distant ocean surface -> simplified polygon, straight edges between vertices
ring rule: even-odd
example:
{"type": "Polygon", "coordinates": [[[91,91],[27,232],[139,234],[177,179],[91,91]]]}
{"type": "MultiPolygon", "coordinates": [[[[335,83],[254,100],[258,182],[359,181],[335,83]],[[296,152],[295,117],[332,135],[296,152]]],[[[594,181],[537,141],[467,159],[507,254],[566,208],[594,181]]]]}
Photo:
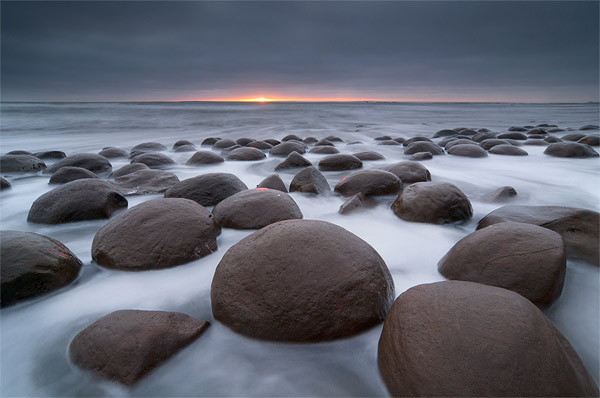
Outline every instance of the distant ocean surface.
{"type": "MultiPolygon", "coordinates": [[[[59,239],[85,263],[78,281],[54,294],[1,310],[0,396],[384,396],[388,394],[376,368],[377,345],[382,325],[352,338],[320,344],[280,344],[253,340],[237,334],[214,320],[209,300],[212,275],[224,252],[252,231],[224,229],[218,240],[219,251],[197,261],[167,270],[132,273],[102,269],[91,262],[90,246],[95,233],[107,220],[49,226],[26,223],[27,214],[34,200],[51,189],[47,176],[10,176],[13,188],[0,194],[0,228],[29,231],[59,239]],[[108,313],[121,309],[175,310],[213,323],[203,336],[130,389],[95,379],[70,364],[67,354],[69,342],[81,329],[108,313]]],[[[178,163],[170,169],[181,180],[208,172],[232,172],[250,187],[255,187],[283,159],[270,157],[256,162],[229,162],[202,167],[184,165],[193,152],[172,152],[174,142],[185,138],[199,147],[205,137],[280,139],[289,134],[322,138],[335,134],[346,142],[336,144],[341,153],[377,151],[387,160],[364,162],[364,169],[379,168],[408,158],[400,146],[379,146],[373,138],[384,135],[395,137],[431,136],[440,129],[462,127],[504,132],[511,126],[555,124],[564,129],[599,124],[599,104],[413,103],[88,103],[5,103],[0,104],[0,152],[61,150],[68,155],[85,152],[95,153],[110,145],[128,150],[142,142],[157,141],[170,148],[163,152],[178,163]],[[361,144],[345,145],[358,140],[361,144]]],[[[397,295],[418,284],[444,280],[437,270],[437,263],[456,242],[476,229],[477,221],[503,204],[486,202],[485,197],[495,189],[509,184],[519,193],[510,204],[535,205],[560,205],[600,211],[600,159],[557,159],[543,154],[545,146],[523,146],[530,156],[520,157],[492,155],[478,160],[447,155],[423,162],[435,180],[455,183],[470,198],[475,213],[471,221],[460,225],[434,225],[406,222],[396,217],[388,206],[382,205],[358,214],[343,216],[337,212],[344,199],[338,196],[318,197],[292,193],[306,219],[320,219],[340,225],[371,244],[386,262],[394,279],[397,295]]],[[[596,266],[569,260],[563,295],[545,312],[572,344],[597,383],[599,376],[600,271],[596,266]]],[[[129,207],[162,195],[128,196],[129,207]]],[[[332,188],[348,172],[325,173],[332,188]]],[[[308,153],[304,156],[316,165],[323,155],[308,153]]],[[[127,159],[113,159],[113,170],[129,163],[127,159]]],[[[287,185],[296,173],[282,171],[281,177],[287,185]]],[[[560,137],[571,131],[552,134],[560,137]]]]}

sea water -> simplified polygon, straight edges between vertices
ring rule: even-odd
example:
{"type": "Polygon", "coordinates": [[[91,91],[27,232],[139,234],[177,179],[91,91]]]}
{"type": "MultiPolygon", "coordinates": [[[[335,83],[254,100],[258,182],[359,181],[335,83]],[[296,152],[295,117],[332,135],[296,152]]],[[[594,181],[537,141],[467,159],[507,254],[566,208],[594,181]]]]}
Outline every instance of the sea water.
{"type": "MultiPolygon", "coordinates": [[[[230,247],[253,231],[224,230],[218,238],[218,251],[202,259],[170,269],[134,273],[104,269],[91,262],[91,242],[96,232],[108,220],[79,222],[60,225],[39,225],[26,222],[28,210],[35,199],[51,189],[47,174],[9,177],[13,189],[0,192],[0,223],[2,229],[30,231],[56,238],[70,248],[85,264],[77,281],[59,291],[0,310],[0,396],[387,396],[387,392],[377,370],[376,357],[381,325],[348,339],[318,344],[288,344],[257,341],[235,333],[213,319],[210,302],[211,280],[219,260],[230,247]],[[75,367],[68,359],[68,347],[74,335],[102,316],[119,309],[179,311],[213,324],[199,339],[130,388],[103,381],[75,367]]],[[[443,128],[485,128],[501,133],[513,125],[555,124],[563,128],[577,129],[586,124],[598,124],[598,104],[455,104],[375,103],[1,103],[0,152],[60,150],[68,154],[95,153],[110,145],[128,150],[140,142],[158,141],[170,148],[163,152],[178,163],[168,170],[183,180],[207,172],[233,172],[249,187],[255,187],[283,159],[269,157],[257,162],[232,162],[196,167],[184,165],[193,152],[175,153],[170,149],[177,140],[188,139],[199,147],[204,137],[278,139],[290,134],[320,138],[335,134],[346,142],[335,144],[342,154],[373,150],[385,155],[385,160],[364,162],[364,169],[376,168],[407,159],[401,146],[379,146],[374,138],[383,135],[397,137],[430,136],[443,128]]],[[[388,206],[394,198],[383,199],[381,205],[361,213],[340,216],[338,209],[345,199],[335,196],[316,197],[299,193],[291,194],[307,219],[320,219],[340,225],[369,243],[381,254],[393,276],[397,295],[418,284],[445,280],[437,271],[437,262],[457,241],[475,230],[477,221],[503,203],[491,203],[485,198],[495,189],[510,184],[519,194],[509,203],[525,205],[558,205],[600,210],[600,161],[596,159],[564,159],[543,155],[544,146],[523,146],[530,156],[519,157],[492,155],[479,159],[442,155],[421,163],[431,171],[433,181],[448,181],[458,186],[473,202],[473,220],[459,225],[434,225],[406,222],[396,217],[388,206]]],[[[599,268],[582,262],[568,261],[563,295],[545,312],[561,331],[568,338],[597,382],[599,378],[599,268]]],[[[129,207],[163,195],[128,196],[129,207]]],[[[327,181],[333,187],[347,172],[326,172],[327,181]]],[[[288,185],[296,171],[280,171],[280,176],[288,185]]],[[[112,159],[113,170],[129,163],[127,159],[112,159]]],[[[305,157],[316,165],[323,155],[306,153],[305,157]]]]}

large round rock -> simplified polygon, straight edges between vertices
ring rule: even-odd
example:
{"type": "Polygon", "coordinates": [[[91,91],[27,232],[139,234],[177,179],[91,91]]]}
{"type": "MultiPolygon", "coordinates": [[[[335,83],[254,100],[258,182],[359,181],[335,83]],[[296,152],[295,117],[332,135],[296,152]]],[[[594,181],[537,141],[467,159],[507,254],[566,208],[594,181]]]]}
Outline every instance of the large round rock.
{"type": "Polygon", "coordinates": [[[126,195],[138,195],[160,193],[164,192],[176,184],[180,182],[177,176],[174,174],[160,170],[148,169],[143,163],[135,163],[130,166],[140,164],[138,165],[143,165],[147,168],[141,170],[128,173],[119,177],[115,178],[115,185],[126,195]]]}
{"type": "Polygon", "coordinates": [[[303,154],[307,151],[304,145],[294,141],[290,141],[288,142],[284,142],[280,144],[276,145],[271,149],[269,153],[271,156],[286,157],[291,153],[295,151],[300,154],[303,154]]]}
{"type": "Polygon", "coordinates": [[[243,147],[232,150],[227,157],[227,160],[248,161],[254,161],[263,159],[267,156],[260,150],[252,147],[243,147]]]}
{"type": "Polygon", "coordinates": [[[362,168],[363,164],[361,160],[354,156],[349,154],[337,154],[333,155],[327,156],[320,160],[318,166],[320,170],[327,171],[341,171],[362,168]]]}
{"type": "Polygon", "coordinates": [[[62,288],[77,278],[82,264],[80,260],[66,247],[61,243],[51,238],[33,233],[14,231],[1,231],[0,236],[0,257],[3,264],[0,268],[1,280],[1,297],[0,306],[4,307],[26,299],[44,294],[62,288]]]}
{"type": "Polygon", "coordinates": [[[243,239],[228,250],[216,269],[211,288],[211,300],[214,317],[235,331],[254,338],[293,342],[315,342],[335,339],[353,335],[376,325],[384,319],[394,297],[393,281],[384,261],[373,248],[361,239],[341,227],[323,221],[289,220],[270,225],[243,239]]]}
{"type": "Polygon", "coordinates": [[[472,216],[473,212],[471,204],[469,200],[466,196],[459,188],[452,184],[444,182],[425,182],[410,185],[404,189],[392,205],[392,209],[397,216],[407,221],[421,222],[426,223],[441,224],[468,221],[472,216]]]}
{"type": "Polygon", "coordinates": [[[559,234],[548,229],[534,225],[514,222],[503,222],[477,231],[468,235],[453,246],[449,252],[438,263],[439,272],[449,279],[476,282],[508,289],[520,294],[536,304],[542,306],[550,304],[559,297],[562,291],[566,269],[566,255],[564,242],[559,234]]]}
{"type": "Polygon", "coordinates": [[[248,188],[239,178],[232,174],[226,173],[209,173],[184,180],[168,189],[165,193],[165,198],[184,198],[193,200],[203,206],[214,206],[226,198],[232,195],[248,188]]]}
{"type": "Polygon", "coordinates": [[[556,206],[535,206],[507,205],[493,211],[479,221],[477,229],[485,228],[491,225],[507,221],[521,222],[537,225],[555,231],[561,235],[566,245],[568,258],[583,260],[600,267],[600,256],[598,243],[600,239],[600,214],[595,211],[585,209],[556,206]]]}
{"type": "Polygon", "coordinates": [[[213,213],[217,221],[222,227],[238,229],[259,229],[275,222],[292,219],[300,219],[304,216],[293,199],[286,193],[276,190],[264,188],[256,188],[258,189],[245,190],[228,197],[215,206],[213,213]]]}
{"type": "Polygon", "coordinates": [[[416,162],[410,161],[403,161],[384,167],[383,170],[388,171],[396,175],[405,184],[410,184],[418,182],[424,182],[431,181],[431,175],[428,169],[421,164],[416,162]]]}
{"type": "Polygon", "coordinates": [[[362,170],[350,174],[346,176],[335,186],[334,191],[340,193],[345,196],[351,196],[360,193],[367,196],[372,195],[386,195],[397,194],[402,188],[402,182],[397,176],[390,172],[382,170],[362,170]]]}
{"type": "Polygon", "coordinates": [[[579,158],[583,158],[596,157],[600,156],[591,146],[585,144],[573,142],[559,142],[557,143],[553,143],[548,146],[544,152],[545,154],[556,157],[579,158]]]}
{"type": "Polygon", "coordinates": [[[81,179],[98,178],[96,174],[86,169],[78,167],[65,166],[61,168],[55,173],[50,177],[49,184],[62,184],[81,179]]]}
{"type": "Polygon", "coordinates": [[[104,378],[111,381],[116,381],[125,385],[133,385],[145,375],[186,346],[198,338],[208,327],[209,323],[189,316],[184,313],[156,311],[122,310],[112,313],[98,320],[80,332],[71,343],[69,350],[70,358],[75,364],[104,378]]]}
{"type": "Polygon", "coordinates": [[[0,172],[4,173],[17,172],[35,172],[45,170],[47,166],[43,161],[38,158],[31,155],[23,154],[14,154],[16,155],[8,154],[0,157],[0,172]]]}
{"type": "Polygon", "coordinates": [[[458,144],[451,146],[448,150],[448,154],[456,156],[468,157],[473,158],[480,158],[488,156],[486,151],[482,148],[476,144],[458,144]]]}
{"type": "Polygon", "coordinates": [[[211,164],[220,163],[224,162],[224,159],[216,153],[209,151],[197,151],[186,163],[186,165],[198,165],[211,164]]]}
{"type": "Polygon", "coordinates": [[[135,206],[106,224],[97,232],[92,244],[92,258],[98,264],[108,268],[132,271],[150,270],[168,268],[199,259],[217,250],[216,236],[220,233],[220,228],[208,210],[194,202],[186,199],[173,198],[151,200],[135,206]]]}
{"type": "Polygon", "coordinates": [[[42,195],[33,202],[26,221],[44,224],[57,224],[78,221],[104,219],[109,218],[116,210],[127,208],[128,202],[117,188],[111,183],[97,179],[81,179],[64,184],[42,195]]]}
{"type": "Polygon", "coordinates": [[[131,161],[132,164],[136,163],[140,163],[144,164],[153,169],[158,168],[163,168],[175,164],[175,162],[169,157],[163,154],[154,152],[144,153],[134,157],[131,161]]]}
{"type": "Polygon", "coordinates": [[[66,166],[79,167],[86,169],[97,174],[111,171],[112,166],[109,160],[103,156],[89,153],[83,153],[69,156],[55,163],[46,169],[43,173],[53,173],[62,167],[66,166]]]}
{"type": "Polygon", "coordinates": [[[493,397],[539,396],[543,397],[598,396],[598,389],[570,344],[539,309],[527,299],[512,291],[476,283],[459,281],[447,281],[413,287],[398,297],[386,318],[378,349],[378,364],[381,375],[392,396],[464,397],[468,396],[493,397]]]}

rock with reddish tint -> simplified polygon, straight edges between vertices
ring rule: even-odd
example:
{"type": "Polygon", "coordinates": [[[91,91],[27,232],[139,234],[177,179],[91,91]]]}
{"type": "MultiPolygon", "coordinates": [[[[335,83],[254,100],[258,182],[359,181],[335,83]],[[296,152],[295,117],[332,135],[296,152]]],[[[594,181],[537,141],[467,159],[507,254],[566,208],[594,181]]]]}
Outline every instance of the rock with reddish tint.
{"type": "Polygon", "coordinates": [[[370,151],[367,151],[363,152],[353,153],[352,155],[356,157],[360,160],[363,161],[367,161],[384,160],[385,158],[384,156],[376,152],[370,151]]]}
{"type": "Polygon", "coordinates": [[[502,222],[471,233],[454,245],[450,250],[438,263],[439,272],[448,279],[475,282],[511,290],[525,297],[538,306],[546,306],[552,303],[561,295],[566,269],[566,255],[564,241],[558,233],[545,228],[530,224],[511,222],[502,222]]]}
{"type": "Polygon", "coordinates": [[[130,155],[124,150],[119,148],[113,147],[106,147],[101,150],[98,154],[99,155],[109,159],[112,158],[126,158],[130,155]]]}
{"type": "Polygon", "coordinates": [[[167,167],[176,164],[170,157],[160,153],[152,152],[150,153],[145,153],[137,156],[132,159],[130,163],[142,163],[146,165],[152,169],[159,169],[167,167]]]}
{"type": "Polygon", "coordinates": [[[107,268],[131,271],[151,270],[168,268],[199,259],[217,250],[216,238],[220,232],[220,228],[209,211],[191,200],[176,198],[150,200],[133,207],[104,225],[95,235],[92,245],[92,258],[98,264],[107,268]]]}
{"type": "Polygon", "coordinates": [[[282,192],[289,193],[283,181],[278,174],[271,174],[260,182],[257,186],[257,188],[265,188],[277,190],[282,192]]]}
{"type": "Polygon", "coordinates": [[[482,148],[476,144],[461,144],[457,145],[454,145],[448,150],[448,154],[455,156],[467,157],[472,158],[480,158],[488,156],[487,152],[482,148]]]}
{"type": "Polygon", "coordinates": [[[239,178],[232,174],[228,173],[209,173],[187,179],[176,184],[165,192],[165,198],[184,198],[192,200],[203,206],[214,206],[224,199],[248,188],[239,178]]]}
{"type": "Polygon", "coordinates": [[[573,348],[547,317],[527,299],[512,291],[477,283],[458,281],[446,281],[413,287],[399,296],[386,317],[378,348],[378,368],[391,396],[480,397],[525,396],[555,397],[576,396],[598,396],[598,389],[573,348]]]}
{"type": "Polygon", "coordinates": [[[233,150],[228,154],[227,159],[229,161],[252,161],[261,160],[267,157],[261,150],[251,147],[242,147],[233,150]]]}
{"type": "Polygon", "coordinates": [[[295,151],[300,154],[305,154],[306,150],[303,144],[298,142],[292,141],[290,142],[284,142],[280,144],[276,145],[270,150],[269,154],[272,156],[283,157],[287,157],[291,153],[295,151]]]}
{"type": "Polygon", "coordinates": [[[406,187],[397,198],[392,205],[392,209],[398,217],[407,221],[437,224],[442,224],[468,221],[472,216],[473,212],[471,204],[469,200],[466,196],[459,188],[452,184],[444,182],[419,182],[406,187]]]}
{"type": "Polygon", "coordinates": [[[598,212],[584,209],[556,206],[533,206],[507,205],[495,210],[479,221],[477,229],[482,229],[494,224],[509,221],[533,224],[553,230],[561,235],[566,245],[567,256],[572,259],[580,259],[595,265],[600,265],[599,251],[600,233],[599,235],[600,216],[598,212]]]}
{"type": "Polygon", "coordinates": [[[117,187],[111,183],[97,179],[81,179],[64,184],[46,193],[35,200],[32,205],[26,221],[42,224],[58,224],[79,221],[105,219],[110,218],[115,211],[127,208],[128,202],[117,187]]]}
{"type": "Polygon", "coordinates": [[[81,167],[97,174],[108,173],[112,170],[112,166],[109,160],[103,156],[95,154],[85,153],[69,156],[55,163],[46,169],[43,173],[54,173],[62,167],[68,166],[75,167],[81,167]]]}
{"type": "Polygon", "coordinates": [[[41,171],[46,169],[46,164],[41,160],[31,155],[18,155],[6,155],[0,156],[0,172],[4,173],[23,172],[36,172],[41,171]]]}
{"type": "Polygon", "coordinates": [[[176,184],[180,182],[178,178],[175,174],[159,170],[150,169],[146,170],[142,170],[129,173],[117,178],[115,178],[114,183],[124,195],[140,195],[162,193],[176,184]]]}
{"type": "Polygon", "coordinates": [[[418,182],[424,182],[431,181],[431,175],[428,169],[419,163],[414,162],[410,161],[403,161],[384,167],[383,166],[383,170],[390,172],[394,174],[405,184],[410,184],[418,182]]]}
{"type": "Polygon", "coordinates": [[[210,324],[208,322],[193,318],[183,313],[158,311],[120,310],[105,316],[78,333],[71,343],[69,350],[69,356],[76,365],[105,379],[129,386],[133,385],[147,374],[194,341],[203,334],[210,324]]]}
{"type": "Polygon", "coordinates": [[[55,173],[50,177],[49,184],[62,184],[81,179],[94,178],[98,178],[98,176],[89,170],[78,167],[65,166],[61,168],[55,173]]]}
{"type": "Polygon", "coordinates": [[[383,170],[362,170],[350,174],[341,179],[333,190],[345,196],[351,196],[360,193],[366,196],[375,195],[387,195],[396,194],[402,190],[402,181],[393,173],[383,170]]]}
{"type": "Polygon", "coordinates": [[[299,192],[319,194],[331,193],[331,189],[325,177],[313,166],[311,166],[302,170],[295,175],[290,184],[289,192],[299,192]]]}
{"type": "Polygon", "coordinates": [[[316,146],[312,148],[311,148],[309,152],[309,153],[324,154],[337,154],[340,152],[337,148],[329,146],[316,146]]]}
{"type": "Polygon", "coordinates": [[[0,178],[0,190],[3,190],[11,188],[11,185],[9,181],[1,177],[0,178]]]}
{"type": "Polygon", "coordinates": [[[426,142],[420,141],[418,142],[414,142],[406,148],[404,153],[407,155],[411,155],[422,152],[429,152],[432,156],[440,155],[444,155],[444,150],[439,146],[431,142],[426,142]]]}
{"type": "Polygon", "coordinates": [[[197,151],[186,163],[186,165],[190,165],[192,166],[196,165],[200,165],[220,163],[224,162],[224,159],[216,153],[209,151],[197,151]]]}
{"type": "Polygon", "coordinates": [[[116,178],[135,172],[143,170],[149,170],[149,167],[142,163],[132,163],[134,164],[129,164],[124,166],[110,174],[108,178],[116,178]]]}
{"type": "Polygon", "coordinates": [[[513,145],[509,144],[499,144],[501,145],[496,145],[489,149],[489,153],[498,155],[517,156],[528,156],[528,152],[523,149],[513,145]]]}
{"type": "Polygon", "coordinates": [[[312,166],[312,163],[298,153],[294,151],[288,155],[286,159],[280,163],[275,167],[275,170],[278,170],[294,168],[301,168],[308,167],[312,166]]]}
{"type": "Polygon", "coordinates": [[[573,142],[561,142],[557,143],[553,143],[548,146],[544,152],[545,154],[556,157],[577,158],[581,158],[600,157],[599,153],[594,150],[591,146],[584,144],[573,142]]]}
{"type": "Polygon", "coordinates": [[[591,146],[599,146],[600,144],[600,136],[596,135],[588,135],[584,137],[577,141],[578,143],[585,144],[591,146]]]}
{"type": "Polygon", "coordinates": [[[32,155],[36,157],[39,159],[62,159],[67,157],[65,153],[62,151],[45,151],[41,152],[37,152],[32,155]]]}
{"type": "Polygon", "coordinates": [[[51,238],[33,233],[6,230],[0,232],[0,257],[2,261],[2,267],[0,267],[1,285],[0,289],[1,295],[0,307],[4,307],[10,305],[57,290],[67,285],[76,279],[82,265],[81,261],[63,244],[51,238]]]}
{"type": "Polygon", "coordinates": [[[368,204],[367,199],[361,192],[352,196],[345,201],[340,207],[338,211],[339,214],[348,214],[352,213],[357,212],[366,208],[368,204]]]}
{"type": "Polygon", "coordinates": [[[286,193],[276,190],[265,188],[257,188],[250,190],[244,190],[225,199],[215,206],[213,210],[213,214],[217,222],[223,227],[237,229],[259,229],[279,221],[294,219],[300,219],[304,216],[293,199],[286,193]]]}
{"type": "Polygon", "coordinates": [[[348,154],[337,154],[324,157],[319,162],[318,166],[320,170],[327,171],[341,171],[362,168],[363,165],[361,160],[352,155],[348,154]]]}
{"type": "Polygon", "coordinates": [[[373,327],[384,319],[394,297],[393,281],[384,261],[373,248],[361,239],[344,229],[331,223],[313,220],[289,220],[272,224],[241,240],[224,255],[215,272],[211,289],[211,303],[215,318],[236,332],[258,339],[292,342],[320,342],[351,336],[373,327]]]}
{"type": "Polygon", "coordinates": [[[254,141],[250,143],[246,146],[262,150],[269,150],[274,146],[264,141],[254,141]]]}

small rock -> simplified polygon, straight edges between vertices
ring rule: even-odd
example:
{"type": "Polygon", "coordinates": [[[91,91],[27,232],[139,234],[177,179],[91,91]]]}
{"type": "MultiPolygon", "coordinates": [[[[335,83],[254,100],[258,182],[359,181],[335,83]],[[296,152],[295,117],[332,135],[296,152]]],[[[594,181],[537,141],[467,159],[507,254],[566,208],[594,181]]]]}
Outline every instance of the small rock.
{"type": "Polygon", "coordinates": [[[301,141],[302,141],[302,138],[294,134],[289,134],[291,135],[285,135],[287,136],[283,137],[281,141],[283,142],[292,140],[301,141]]]}
{"type": "Polygon", "coordinates": [[[384,170],[390,172],[394,174],[405,184],[410,184],[418,182],[424,182],[431,181],[431,175],[428,169],[419,163],[408,161],[403,161],[381,168],[384,170]]]}
{"type": "Polygon", "coordinates": [[[507,144],[501,144],[499,145],[495,145],[489,150],[489,154],[490,153],[498,155],[521,156],[527,156],[528,154],[526,151],[520,148],[513,145],[507,144]]]}
{"type": "Polygon", "coordinates": [[[178,153],[185,152],[194,152],[198,149],[195,146],[191,145],[181,145],[183,146],[178,146],[175,150],[174,148],[174,152],[178,153]]]}
{"type": "Polygon", "coordinates": [[[178,177],[174,174],[160,170],[148,169],[144,169],[128,173],[114,179],[114,184],[126,195],[138,195],[162,193],[164,192],[179,182],[178,177]]]}
{"type": "Polygon", "coordinates": [[[274,146],[264,141],[253,141],[246,146],[262,150],[269,150],[274,146]]]}
{"type": "Polygon", "coordinates": [[[361,161],[353,155],[345,154],[336,154],[334,155],[326,156],[320,160],[318,165],[320,170],[327,171],[339,171],[355,169],[361,168],[363,165],[361,161]]]}
{"type": "Polygon", "coordinates": [[[406,148],[404,153],[407,155],[412,155],[421,152],[429,152],[432,156],[440,155],[444,155],[444,149],[431,142],[414,142],[406,148]]]}
{"type": "Polygon", "coordinates": [[[117,178],[137,171],[144,170],[149,170],[149,167],[142,163],[132,163],[134,164],[129,164],[124,166],[110,174],[108,178],[117,178]]]}
{"type": "Polygon", "coordinates": [[[304,154],[306,151],[305,147],[301,144],[297,142],[284,142],[280,144],[276,145],[271,149],[269,153],[271,156],[286,157],[291,153],[295,151],[300,154],[304,154]]]}
{"type": "Polygon", "coordinates": [[[436,132],[433,136],[433,138],[447,137],[450,136],[457,135],[457,132],[454,130],[448,129],[444,129],[436,132]]]}
{"type": "Polygon", "coordinates": [[[106,147],[101,150],[101,151],[97,154],[106,158],[126,158],[130,155],[124,150],[119,148],[113,147],[106,147]]]}
{"type": "Polygon", "coordinates": [[[312,148],[311,148],[309,152],[309,153],[324,154],[338,154],[339,152],[338,148],[327,146],[316,146],[312,148]]]}
{"type": "Polygon", "coordinates": [[[152,152],[153,153],[145,153],[137,156],[132,159],[130,163],[141,163],[146,164],[149,168],[154,169],[159,169],[167,167],[176,163],[173,160],[167,156],[160,153],[156,153],[152,152]]]}
{"type": "Polygon", "coordinates": [[[433,155],[429,152],[418,152],[414,154],[408,159],[411,161],[419,161],[428,160],[433,158],[433,155]]]}
{"type": "Polygon", "coordinates": [[[311,166],[302,170],[295,175],[290,184],[290,192],[299,192],[321,194],[325,194],[331,192],[331,189],[325,177],[313,166],[311,166]]]}
{"type": "Polygon", "coordinates": [[[359,159],[359,160],[364,161],[384,160],[385,158],[384,156],[376,152],[371,151],[368,151],[364,152],[360,152],[351,154],[359,159]]]}
{"type": "Polygon", "coordinates": [[[194,147],[194,144],[191,142],[187,140],[180,140],[176,142],[175,142],[172,148],[174,150],[182,146],[189,146],[194,147]]]}
{"type": "Polygon", "coordinates": [[[482,148],[486,150],[490,150],[492,148],[497,145],[510,145],[508,141],[501,139],[486,139],[479,143],[479,144],[482,148]]]}
{"type": "Polygon", "coordinates": [[[417,142],[427,142],[431,143],[434,142],[430,139],[426,137],[421,136],[417,136],[406,140],[403,142],[403,146],[407,147],[411,144],[417,142]]]}
{"type": "Polygon", "coordinates": [[[296,152],[290,153],[284,161],[278,164],[275,168],[275,170],[280,170],[284,169],[308,167],[312,166],[312,163],[306,159],[296,152]]]}
{"type": "Polygon", "coordinates": [[[224,162],[224,159],[220,156],[210,151],[197,151],[186,163],[186,165],[200,165],[220,163],[224,162]]]}
{"type": "Polygon", "coordinates": [[[584,131],[589,130],[598,130],[600,127],[597,125],[586,125],[581,127],[578,129],[584,131]]]}
{"type": "Polygon", "coordinates": [[[78,167],[65,166],[61,168],[55,173],[51,177],[48,184],[62,184],[81,179],[94,178],[98,178],[98,176],[89,170],[78,167]]]}
{"type": "Polygon", "coordinates": [[[252,161],[261,160],[267,157],[261,150],[251,147],[243,147],[232,150],[227,157],[227,161],[252,161]]]}
{"type": "Polygon", "coordinates": [[[476,144],[461,144],[459,145],[453,145],[448,151],[449,155],[457,156],[475,158],[480,158],[488,156],[486,151],[482,148],[476,144]]]}
{"type": "Polygon", "coordinates": [[[38,152],[33,155],[39,159],[62,159],[67,157],[65,153],[61,151],[45,151],[41,152],[38,152]]]}
{"type": "Polygon", "coordinates": [[[161,151],[167,150],[166,146],[160,143],[156,142],[146,142],[137,145],[133,147],[130,151],[130,153],[140,152],[140,153],[144,152],[148,152],[161,151]]]}
{"type": "Polygon", "coordinates": [[[281,191],[287,193],[288,191],[284,183],[278,174],[271,174],[258,184],[257,188],[267,188],[281,191]]]}
{"type": "Polygon", "coordinates": [[[1,177],[0,178],[0,190],[3,190],[11,188],[11,186],[10,182],[5,179],[1,177]]]}
{"type": "Polygon", "coordinates": [[[230,139],[220,139],[213,144],[212,148],[215,149],[223,149],[231,147],[237,145],[237,144],[234,140],[230,139]]]}
{"type": "Polygon", "coordinates": [[[214,145],[217,141],[221,139],[222,138],[214,137],[209,137],[205,139],[204,139],[201,144],[203,146],[210,146],[214,145]]]}

